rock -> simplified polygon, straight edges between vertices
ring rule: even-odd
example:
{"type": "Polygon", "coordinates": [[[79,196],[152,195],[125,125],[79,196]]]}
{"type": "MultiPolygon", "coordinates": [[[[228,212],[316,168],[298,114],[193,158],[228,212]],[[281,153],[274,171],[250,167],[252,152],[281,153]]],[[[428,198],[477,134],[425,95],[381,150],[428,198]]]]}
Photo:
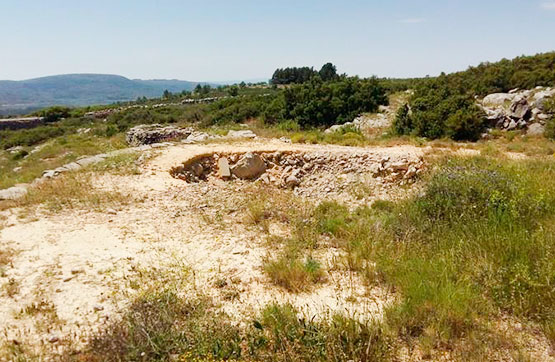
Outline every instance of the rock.
{"type": "Polygon", "coordinates": [[[84,273],[84,269],[80,268],[72,268],[74,269],[70,269],[72,270],[70,271],[72,275],[81,274],[79,273],[84,273]]]}
{"type": "Polygon", "coordinates": [[[112,215],[117,215],[117,211],[111,208],[108,208],[106,211],[107,214],[112,215]]]}
{"type": "Polygon", "coordinates": [[[16,167],[11,170],[15,173],[16,173],[22,170],[22,167],[16,167]]]}
{"type": "Polygon", "coordinates": [[[68,170],[73,171],[80,169],[82,166],[75,162],[73,162],[62,166],[68,170]]]}
{"type": "Polygon", "coordinates": [[[191,170],[195,176],[200,177],[204,172],[204,168],[202,164],[200,163],[196,163],[192,165],[190,169],[192,169],[191,170]]]}
{"type": "Polygon", "coordinates": [[[279,137],[279,141],[290,144],[292,143],[292,140],[289,138],[285,137],[281,137],[280,139],[279,137]]]}
{"type": "Polygon", "coordinates": [[[229,165],[228,159],[224,157],[220,158],[219,158],[217,163],[218,167],[218,177],[223,178],[227,178],[231,177],[231,171],[229,165]]]}
{"type": "Polygon", "coordinates": [[[329,134],[336,132],[343,128],[344,125],[333,125],[324,131],[324,133],[329,134]]]}
{"type": "Polygon", "coordinates": [[[2,190],[0,190],[0,200],[15,200],[20,198],[27,194],[27,190],[25,187],[19,186],[15,186],[2,190]]]}
{"type": "Polygon", "coordinates": [[[193,132],[188,136],[186,137],[187,141],[198,142],[202,142],[208,140],[210,137],[210,135],[206,133],[202,132],[193,132]]]}
{"type": "Polygon", "coordinates": [[[526,98],[523,96],[519,96],[515,98],[511,104],[509,109],[511,113],[510,116],[517,119],[529,119],[531,114],[531,110],[526,98]]]}
{"type": "Polygon", "coordinates": [[[126,135],[126,141],[133,146],[138,146],[148,144],[158,143],[163,141],[174,140],[188,137],[193,131],[189,128],[178,128],[174,126],[163,126],[159,124],[155,124],[151,125],[141,125],[131,128],[126,135]]]}
{"type": "Polygon", "coordinates": [[[547,103],[551,98],[555,98],[555,89],[548,88],[546,90],[535,93],[533,97],[534,103],[534,107],[540,110],[541,111],[545,111],[545,107],[547,103]]]}
{"type": "Polygon", "coordinates": [[[250,179],[255,178],[259,176],[266,171],[266,165],[260,156],[249,152],[242,156],[237,163],[231,168],[231,172],[237,177],[243,179],[250,179]]]}
{"type": "Polygon", "coordinates": [[[515,120],[511,120],[506,128],[508,129],[506,130],[513,130],[517,128],[518,124],[515,120]]]}
{"type": "Polygon", "coordinates": [[[239,131],[230,130],[227,135],[228,136],[225,137],[234,139],[235,138],[248,138],[252,139],[257,137],[255,133],[253,131],[249,130],[237,130],[239,131]]]}
{"type": "Polygon", "coordinates": [[[515,98],[516,94],[500,93],[496,93],[488,95],[483,99],[482,103],[485,105],[496,106],[503,106],[506,102],[511,101],[515,98]]]}
{"type": "Polygon", "coordinates": [[[270,176],[266,173],[265,173],[258,179],[265,184],[269,185],[271,183],[270,176]]]}
{"type": "Polygon", "coordinates": [[[101,305],[95,305],[94,307],[93,305],[93,310],[97,312],[105,310],[103,309],[105,308],[101,305]]]}
{"type": "Polygon", "coordinates": [[[59,341],[59,337],[52,335],[48,337],[47,341],[50,343],[55,343],[59,341]]]}
{"type": "Polygon", "coordinates": [[[527,131],[527,135],[532,136],[538,136],[543,135],[546,127],[538,123],[534,123],[529,126],[527,131]]]}
{"type": "Polygon", "coordinates": [[[287,188],[291,188],[291,189],[296,187],[300,184],[300,180],[295,176],[293,175],[289,175],[289,176],[285,178],[285,182],[284,183],[287,188]]]}

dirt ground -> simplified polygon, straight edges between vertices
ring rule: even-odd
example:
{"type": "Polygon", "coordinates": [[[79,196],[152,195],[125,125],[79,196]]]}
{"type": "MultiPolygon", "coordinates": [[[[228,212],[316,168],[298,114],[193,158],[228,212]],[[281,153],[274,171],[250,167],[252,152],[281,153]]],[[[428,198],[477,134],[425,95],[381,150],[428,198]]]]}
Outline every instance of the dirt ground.
{"type": "MultiPolygon", "coordinates": [[[[240,319],[272,301],[291,303],[309,316],[323,317],[338,310],[362,318],[379,318],[385,305],[394,300],[395,295],[383,288],[364,286],[357,276],[332,266],[342,252],[332,246],[320,251],[318,256],[327,272],[327,281],[310,292],[294,294],[270,283],[262,268],[264,258],[273,252],[267,241],[269,235],[287,235],[287,225],[271,224],[267,233],[245,222],[245,212],[240,206],[254,186],[251,181],[225,181],[215,178],[197,183],[187,183],[171,176],[170,170],[188,160],[204,154],[282,151],[350,155],[364,155],[377,162],[384,159],[420,162],[430,150],[408,146],[364,148],[318,145],[292,145],[275,140],[223,144],[175,145],[151,152],[153,156],[141,165],[139,174],[119,176],[106,173],[95,178],[95,186],[104,190],[121,192],[129,196],[129,202],[119,208],[96,211],[80,209],[69,209],[54,213],[39,212],[22,218],[20,209],[10,209],[2,212],[5,227],[0,232],[0,247],[13,250],[13,258],[0,277],[0,285],[12,284],[18,288],[15,293],[0,293],[0,317],[4,340],[52,348],[66,340],[85,342],[90,334],[116,318],[146,280],[155,280],[163,275],[186,279],[182,289],[183,294],[201,292],[213,297],[230,316],[240,319]]],[[[314,204],[326,199],[354,200],[360,203],[370,203],[375,199],[399,198],[407,195],[412,188],[366,175],[351,176],[333,172],[323,172],[306,178],[297,189],[280,191],[314,204]],[[361,184],[370,190],[371,198],[360,200],[353,196],[350,187],[342,187],[340,193],[318,189],[338,180],[345,183],[361,184]]]]}

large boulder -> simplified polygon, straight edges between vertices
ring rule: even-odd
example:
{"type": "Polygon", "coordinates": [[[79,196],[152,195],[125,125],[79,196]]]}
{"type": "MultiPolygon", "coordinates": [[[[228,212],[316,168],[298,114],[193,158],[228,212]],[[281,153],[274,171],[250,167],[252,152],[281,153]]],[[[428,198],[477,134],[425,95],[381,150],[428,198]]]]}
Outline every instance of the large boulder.
{"type": "Polygon", "coordinates": [[[534,123],[529,126],[527,131],[527,135],[534,136],[540,136],[544,134],[545,130],[545,126],[544,126],[539,123],[534,123]]]}
{"type": "Polygon", "coordinates": [[[134,127],[127,132],[126,136],[126,140],[130,145],[135,146],[158,143],[161,142],[180,139],[188,137],[192,133],[192,129],[188,128],[178,128],[174,126],[163,126],[159,124],[153,124],[151,125],[142,125],[134,127]]]}
{"type": "Polygon", "coordinates": [[[266,169],[266,165],[263,159],[259,155],[255,154],[249,152],[242,156],[239,160],[231,169],[232,174],[239,178],[244,179],[252,179],[257,177],[264,173],[266,169]]]}
{"type": "Polygon", "coordinates": [[[505,105],[505,103],[513,101],[513,100],[516,96],[516,94],[503,93],[496,93],[488,95],[483,99],[482,103],[485,105],[492,106],[501,106],[505,105]]]}
{"type": "Polygon", "coordinates": [[[530,118],[531,113],[531,109],[525,96],[519,96],[514,99],[511,104],[509,109],[510,111],[510,116],[515,119],[524,119],[526,120],[530,118]]]}
{"type": "Polygon", "coordinates": [[[546,109],[546,105],[549,100],[553,98],[555,98],[555,89],[548,88],[548,89],[538,92],[533,96],[534,102],[534,107],[540,110],[541,111],[545,111],[546,109]]]}

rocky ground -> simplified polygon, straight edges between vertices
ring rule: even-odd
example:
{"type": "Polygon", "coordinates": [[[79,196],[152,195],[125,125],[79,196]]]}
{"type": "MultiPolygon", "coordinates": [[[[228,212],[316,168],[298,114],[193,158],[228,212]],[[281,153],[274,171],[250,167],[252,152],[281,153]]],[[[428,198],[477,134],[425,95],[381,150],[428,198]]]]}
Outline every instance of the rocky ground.
{"type": "MultiPolygon", "coordinates": [[[[26,344],[49,349],[61,348],[71,341],[85,341],[91,332],[114,319],[134,294],[144,275],[155,278],[158,273],[179,273],[184,270],[193,275],[193,291],[197,286],[221,302],[222,309],[239,318],[272,301],[289,302],[311,315],[323,315],[333,310],[349,311],[362,317],[379,316],[381,308],[395,297],[379,287],[365,288],[354,274],[329,269],[327,282],[310,292],[295,295],[269,283],[262,269],[263,260],[272,250],[267,241],[270,236],[288,235],[287,223],[273,222],[263,234],[258,226],[246,222],[245,203],[260,193],[279,194],[285,198],[313,204],[326,199],[346,200],[355,204],[370,204],[373,200],[403,197],[409,192],[406,185],[413,182],[424,163],[425,150],[409,146],[382,148],[360,148],[313,145],[293,145],[278,141],[259,141],[197,145],[175,144],[158,149],[144,149],[154,157],[140,166],[140,173],[135,175],[101,174],[94,178],[95,188],[127,195],[127,202],[115,208],[92,210],[73,208],[54,213],[41,210],[9,209],[2,212],[3,228],[0,232],[0,244],[11,251],[11,259],[0,276],[3,291],[0,295],[0,318],[3,322],[4,342],[26,344]],[[359,198],[359,188],[370,191],[371,198],[359,198]],[[249,163],[254,158],[259,168],[253,173],[249,163]]],[[[341,252],[331,246],[319,252],[318,258],[328,266],[341,252]]]]}

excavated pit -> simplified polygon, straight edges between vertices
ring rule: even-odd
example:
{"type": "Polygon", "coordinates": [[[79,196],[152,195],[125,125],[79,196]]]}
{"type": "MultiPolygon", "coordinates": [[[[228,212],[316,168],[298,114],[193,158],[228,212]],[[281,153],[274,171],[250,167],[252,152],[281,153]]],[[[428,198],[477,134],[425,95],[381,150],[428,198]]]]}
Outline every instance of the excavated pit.
{"type": "Polygon", "coordinates": [[[343,193],[361,185],[370,189],[372,194],[377,197],[385,197],[386,189],[414,183],[424,166],[422,157],[415,155],[389,156],[360,152],[331,152],[271,151],[263,152],[216,153],[199,155],[170,170],[172,176],[190,183],[207,182],[221,180],[240,183],[249,182],[259,182],[272,186],[294,190],[296,194],[308,196],[343,193]]]}

